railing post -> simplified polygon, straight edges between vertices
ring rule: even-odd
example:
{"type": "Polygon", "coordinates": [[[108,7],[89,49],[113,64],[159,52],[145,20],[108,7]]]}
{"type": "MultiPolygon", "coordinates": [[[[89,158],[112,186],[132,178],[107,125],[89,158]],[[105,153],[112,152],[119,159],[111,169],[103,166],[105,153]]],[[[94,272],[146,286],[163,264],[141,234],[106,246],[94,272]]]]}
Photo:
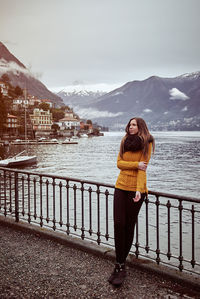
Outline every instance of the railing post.
{"type": "Polygon", "coordinates": [[[43,200],[42,195],[43,197],[43,193],[42,190],[43,192],[42,188],[43,190],[42,186],[43,182],[42,177],[42,175],[40,175],[39,186],[40,184],[40,225],[42,228],[43,224],[43,200]]]}
{"type": "Polygon", "coordinates": [[[196,265],[195,256],[195,227],[194,214],[195,212],[194,205],[192,205],[191,214],[192,212],[192,255],[191,264],[194,269],[195,263],[196,265]]]}
{"type": "Polygon", "coordinates": [[[156,233],[157,231],[156,236],[157,247],[156,252],[157,255],[156,260],[157,264],[161,263],[160,262],[160,246],[159,231],[159,204],[160,206],[159,196],[156,196],[156,204],[155,202],[156,206],[156,233]]]}
{"type": "Polygon", "coordinates": [[[106,200],[106,232],[105,237],[108,242],[109,236],[109,228],[108,213],[108,200],[109,192],[107,188],[105,192],[106,200]]]}
{"type": "Polygon", "coordinates": [[[97,185],[97,191],[96,189],[97,197],[97,244],[100,245],[101,241],[100,235],[101,237],[100,226],[100,192],[99,185],[97,185]]]}
{"type": "Polygon", "coordinates": [[[34,176],[33,182],[34,190],[33,188],[34,192],[34,218],[36,221],[37,217],[37,209],[36,194],[36,179],[34,176]]]}
{"type": "Polygon", "coordinates": [[[28,181],[28,223],[31,223],[31,208],[30,197],[31,199],[30,192],[30,174],[28,174],[27,183],[28,181]]]}
{"type": "Polygon", "coordinates": [[[12,178],[11,173],[9,173],[9,189],[10,193],[9,198],[9,203],[10,207],[9,208],[9,212],[12,213],[12,186],[11,182],[12,178]]]}
{"type": "Polygon", "coordinates": [[[91,185],[88,190],[89,194],[89,232],[90,236],[91,236],[93,232],[92,229],[92,190],[91,185]]]}
{"type": "Polygon", "coordinates": [[[74,223],[73,227],[76,232],[77,229],[77,208],[76,195],[77,185],[75,184],[73,185],[74,195],[74,223]]]}
{"type": "Polygon", "coordinates": [[[24,187],[24,183],[25,179],[24,178],[24,174],[21,178],[22,188],[22,214],[24,217],[25,213],[25,202],[24,187]]]}
{"type": "Polygon", "coordinates": [[[67,199],[66,197],[67,204],[66,208],[67,210],[67,221],[66,225],[67,229],[66,231],[69,236],[70,232],[70,228],[69,213],[69,188],[70,188],[69,184],[69,180],[66,180],[66,193],[67,199]]]}
{"type": "Polygon", "coordinates": [[[148,215],[149,217],[148,210],[148,205],[149,201],[148,196],[147,194],[145,199],[146,209],[146,244],[145,249],[148,254],[150,248],[149,245],[149,219],[148,215]]]}
{"type": "Polygon", "coordinates": [[[53,183],[52,181],[53,191],[53,221],[52,219],[53,225],[53,229],[55,232],[56,228],[56,217],[55,213],[57,212],[55,212],[56,206],[55,199],[56,195],[54,194],[56,194],[55,191],[56,184],[55,177],[53,177],[53,183]]]}
{"type": "Polygon", "coordinates": [[[82,232],[81,237],[83,241],[85,237],[85,235],[84,231],[85,233],[84,220],[84,184],[85,183],[81,182],[81,189],[80,187],[81,193],[81,206],[82,218],[81,216],[82,220],[82,224],[81,229],[82,232]]]}
{"type": "Polygon", "coordinates": [[[63,223],[62,216],[63,211],[62,202],[62,188],[63,186],[61,180],[59,184],[60,198],[60,219],[59,224],[62,228],[63,223]]]}
{"type": "Polygon", "coordinates": [[[167,256],[169,261],[171,257],[172,256],[171,251],[171,232],[170,228],[171,224],[170,213],[171,204],[169,200],[168,201],[166,205],[167,206],[168,224],[168,249],[167,256]]]}
{"type": "Polygon", "coordinates": [[[183,262],[182,247],[182,211],[183,209],[182,200],[179,200],[179,208],[178,206],[179,212],[179,262],[180,260],[179,266],[179,270],[182,271],[183,269],[183,262]]]}
{"type": "Polygon", "coordinates": [[[50,220],[49,215],[49,181],[47,178],[46,183],[46,220],[48,224],[50,220]]]}
{"type": "Polygon", "coordinates": [[[18,174],[19,173],[15,172],[15,221],[18,222],[19,222],[19,205],[18,190],[18,174]]]}
{"type": "Polygon", "coordinates": [[[6,171],[4,171],[4,215],[6,218],[7,214],[7,199],[6,184],[6,171]]]}

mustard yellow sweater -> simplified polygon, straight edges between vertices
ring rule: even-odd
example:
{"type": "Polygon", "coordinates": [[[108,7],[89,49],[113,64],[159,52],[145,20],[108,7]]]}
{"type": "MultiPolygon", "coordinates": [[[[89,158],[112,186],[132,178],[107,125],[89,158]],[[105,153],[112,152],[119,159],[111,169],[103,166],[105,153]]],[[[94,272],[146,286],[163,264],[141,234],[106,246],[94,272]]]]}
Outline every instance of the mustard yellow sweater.
{"type": "Polygon", "coordinates": [[[149,144],[148,154],[147,158],[144,158],[142,151],[131,152],[131,151],[126,152],[123,154],[123,158],[121,158],[119,153],[117,160],[117,167],[120,169],[120,173],[118,177],[116,182],[115,187],[123,190],[132,191],[139,191],[142,193],[148,192],[147,185],[147,181],[146,172],[142,170],[139,170],[138,167],[140,161],[144,161],[148,163],[151,157],[152,145],[152,143],[149,144]]]}

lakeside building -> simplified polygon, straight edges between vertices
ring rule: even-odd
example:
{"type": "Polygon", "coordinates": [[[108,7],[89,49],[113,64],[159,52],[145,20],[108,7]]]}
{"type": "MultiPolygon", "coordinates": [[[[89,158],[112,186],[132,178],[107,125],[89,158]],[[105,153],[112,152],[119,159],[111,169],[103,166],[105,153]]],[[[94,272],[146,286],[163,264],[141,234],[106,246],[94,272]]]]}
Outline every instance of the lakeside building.
{"type": "Polygon", "coordinates": [[[29,106],[29,105],[32,106],[39,104],[38,105],[42,103],[46,103],[50,105],[49,106],[50,108],[54,106],[53,105],[51,101],[46,99],[38,99],[38,98],[34,96],[30,96],[30,95],[25,99],[24,97],[20,97],[13,99],[13,107],[16,109],[20,104],[22,107],[29,106]]]}
{"type": "Polygon", "coordinates": [[[65,116],[57,122],[55,123],[59,126],[60,130],[60,131],[69,130],[79,130],[80,128],[80,121],[78,117],[74,114],[73,110],[70,109],[65,111],[65,116]]]}
{"type": "Polygon", "coordinates": [[[86,121],[81,120],[80,123],[80,129],[85,130],[92,130],[93,129],[93,125],[91,121],[91,123],[84,122],[86,121]]]}
{"type": "Polygon", "coordinates": [[[0,82],[0,90],[3,96],[8,96],[8,85],[5,83],[1,81],[0,82]]]}
{"type": "Polygon", "coordinates": [[[40,101],[39,99],[40,103],[44,103],[48,104],[51,109],[53,106],[52,100],[51,102],[49,99],[40,99],[40,101]]]}
{"type": "Polygon", "coordinates": [[[18,118],[16,116],[9,114],[7,116],[6,125],[6,129],[7,133],[9,136],[14,135],[16,135],[18,133],[18,129],[19,125],[18,122],[18,118]]]}
{"type": "Polygon", "coordinates": [[[80,121],[74,118],[65,117],[61,119],[57,122],[56,123],[59,127],[61,131],[66,130],[70,130],[74,129],[79,130],[80,128],[80,121]]]}
{"type": "Polygon", "coordinates": [[[26,94],[26,90],[23,90],[24,95],[22,96],[17,97],[14,99],[13,100],[13,107],[16,111],[19,106],[20,106],[24,107],[38,105],[42,103],[47,103],[51,109],[53,106],[53,104],[51,100],[47,99],[39,99],[38,97],[28,94],[26,94]]]}
{"type": "Polygon", "coordinates": [[[51,127],[53,123],[52,118],[52,113],[50,113],[49,109],[48,111],[44,111],[43,109],[36,108],[33,110],[33,114],[30,114],[30,118],[33,126],[33,130],[34,130],[36,135],[42,135],[42,134],[46,135],[50,134],[51,130],[51,127]]]}
{"type": "Polygon", "coordinates": [[[26,107],[29,105],[29,100],[22,97],[18,97],[18,98],[13,99],[13,109],[17,110],[17,109],[19,106],[26,107]]]}
{"type": "Polygon", "coordinates": [[[41,100],[35,96],[27,94],[29,95],[27,95],[28,103],[30,106],[38,105],[37,104],[39,105],[41,102],[41,100]]]}

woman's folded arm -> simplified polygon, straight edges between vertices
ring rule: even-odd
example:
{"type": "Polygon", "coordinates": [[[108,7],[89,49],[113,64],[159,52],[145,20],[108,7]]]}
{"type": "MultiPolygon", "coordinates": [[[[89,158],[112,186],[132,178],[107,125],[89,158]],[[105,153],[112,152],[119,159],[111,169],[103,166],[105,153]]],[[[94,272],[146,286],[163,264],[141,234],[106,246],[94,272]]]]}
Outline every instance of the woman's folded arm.
{"type": "Polygon", "coordinates": [[[139,161],[126,161],[121,158],[120,154],[118,154],[117,163],[117,167],[121,170],[127,170],[138,169],[139,163],[139,161]]]}

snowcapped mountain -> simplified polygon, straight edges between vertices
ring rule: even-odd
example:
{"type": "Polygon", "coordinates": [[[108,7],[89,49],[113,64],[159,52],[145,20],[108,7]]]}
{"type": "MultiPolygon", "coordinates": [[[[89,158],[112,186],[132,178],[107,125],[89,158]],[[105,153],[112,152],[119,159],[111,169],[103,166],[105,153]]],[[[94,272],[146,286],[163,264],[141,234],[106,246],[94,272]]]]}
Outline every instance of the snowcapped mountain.
{"type": "Polygon", "coordinates": [[[57,95],[61,97],[66,105],[68,105],[73,108],[73,109],[81,118],[90,119],[96,120],[100,118],[106,118],[115,117],[122,114],[120,113],[122,112],[117,113],[113,113],[108,111],[102,111],[97,110],[94,106],[97,105],[98,101],[101,101],[101,97],[102,97],[108,93],[105,90],[109,88],[108,86],[103,85],[93,86],[95,85],[90,86],[84,85],[77,85],[73,86],[69,86],[57,93],[57,95]],[[101,90],[101,88],[104,89],[104,90],[105,91],[101,90]]]}
{"type": "Polygon", "coordinates": [[[131,117],[136,116],[144,118],[152,129],[159,130],[200,130],[200,71],[194,73],[184,74],[180,76],[172,78],[162,78],[157,76],[153,76],[141,81],[135,81],[129,82],[120,87],[102,95],[98,94],[94,94],[91,96],[85,95],[85,90],[83,93],[79,91],[79,97],[76,92],[67,95],[68,101],[80,116],[97,122],[102,125],[108,126],[113,129],[123,129],[131,117]]]}
{"type": "Polygon", "coordinates": [[[88,105],[98,102],[98,98],[102,97],[103,96],[110,91],[115,89],[120,85],[118,84],[106,84],[102,83],[94,84],[91,85],[78,82],[75,82],[75,84],[64,87],[61,91],[57,92],[57,95],[61,97],[65,103],[66,105],[70,105],[70,106],[83,108],[84,107],[88,107],[88,105]]]}
{"type": "Polygon", "coordinates": [[[198,72],[186,73],[184,74],[177,77],[178,78],[183,79],[187,78],[185,79],[191,79],[192,80],[198,78],[200,78],[200,71],[196,71],[198,72]]]}
{"type": "Polygon", "coordinates": [[[57,93],[57,95],[61,97],[66,105],[73,106],[73,107],[78,106],[80,105],[81,107],[86,105],[86,106],[90,104],[90,103],[94,103],[96,100],[98,98],[106,94],[106,92],[100,91],[93,91],[88,89],[87,90],[85,86],[74,86],[74,88],[66,88],[57,93]]]}

